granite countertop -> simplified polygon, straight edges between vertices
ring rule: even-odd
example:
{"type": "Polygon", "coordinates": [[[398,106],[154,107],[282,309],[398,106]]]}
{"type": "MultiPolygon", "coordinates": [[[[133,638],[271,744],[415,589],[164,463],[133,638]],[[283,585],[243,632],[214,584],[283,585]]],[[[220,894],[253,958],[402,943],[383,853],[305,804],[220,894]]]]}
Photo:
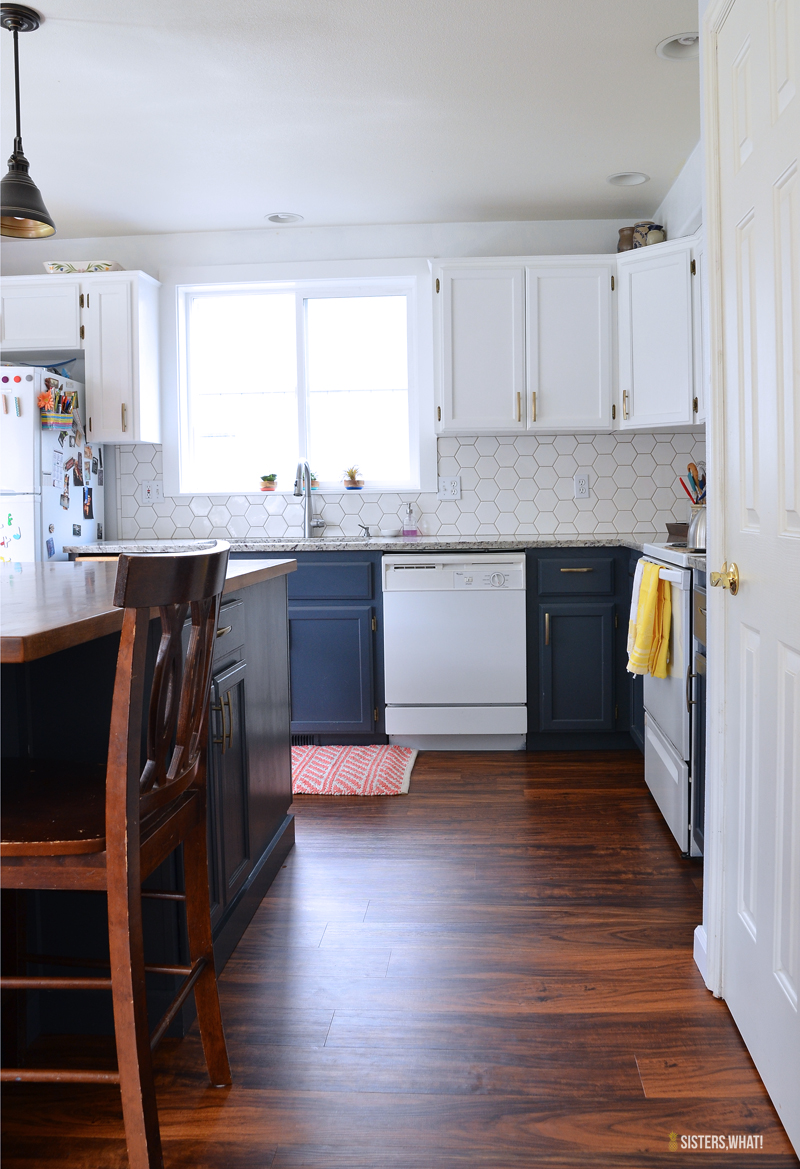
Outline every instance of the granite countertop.
{"type": "MultiPolygon", "coordinates": [[[[227,537],[232,552],[257,552],[340,551],[370,550],[390,552],[484,550],[489,551],[515,551],[530,547],[542,548],[623,547],[641,551],[644,544],[664,539],[664,533],[652,531],[644,533],[597,533],[590,535],[452,536],[421,536],[414,540],[400,538],[335,536],[307,539],[300,537],[261,537],[243,538],[227,537]]],[[[105,541],[80,545],[65,545],[63,549],[67,553],[83,555],[117,555],[121,553],[162,553],[197,550],[213,546],[214,540],[181,541],[169,540],[129,540],[125,541],[105,541]]]]}

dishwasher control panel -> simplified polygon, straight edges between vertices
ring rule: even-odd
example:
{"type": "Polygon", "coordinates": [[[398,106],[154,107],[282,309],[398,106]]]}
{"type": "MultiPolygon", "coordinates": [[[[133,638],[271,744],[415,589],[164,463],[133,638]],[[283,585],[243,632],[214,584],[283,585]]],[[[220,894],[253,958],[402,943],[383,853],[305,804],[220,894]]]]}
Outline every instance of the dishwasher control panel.
{"type": "Polygon", "coordinates": [[[453,576],[453,588],[458,589],[483,590],[488,589],[509,589],[510,572],[497,569],[487,571],[480,568],[471,567],[460,571],[454,571],[453,576]]]}
{"type": "Polygon", "coordinates": [[[428,592],[433,591],[486,592],[525,590],[525,565],[524,554],[496,554],[483,557],[479,555],[467,557],[456,554],[389,556],[383,557],[383,592],[428,592]]]}

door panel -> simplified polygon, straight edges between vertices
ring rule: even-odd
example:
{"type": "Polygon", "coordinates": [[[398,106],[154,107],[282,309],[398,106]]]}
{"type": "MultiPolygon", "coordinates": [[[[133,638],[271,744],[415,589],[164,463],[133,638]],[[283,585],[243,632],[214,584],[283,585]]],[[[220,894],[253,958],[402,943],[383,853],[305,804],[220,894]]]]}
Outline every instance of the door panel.
{"type": "Polygon", "coordinates": [[[217,828],[215,842],[217,852],[218,898],[225,905],[234,898],[250,870],[250,853],[248,811],[248,776],[245,717],[245,683],[246,663],[240,662],[212,680],[212,709],[213,781],[217,828]]]}
{"type": "Polygon", "coordinates": [[[540,730],[545,731],[604,731],[614,729],[614,666],[613,643],[615,603],[585,604],[539,604],[540,704],[540,730]]]}
{"type": "Polygon", "coordinates": [[[800,351],[800,278],[797,173],[800,150],[800,97],[795,89],[800,59],[800,14],[796,0],[718,0],[711,8],[705,60],[709,78],[706,123],[711,135],[709,262],[712,315],[712,389],[709,463],[715,467],[716,490],[710,492],[709,569],[718,571],[724,562],[737,564],[741,583],[736,595],[717,587],[708,589],[709,722],[706,853],[706,932],[709,938],[709,984],[724,996],[791,1140],[800,1151],[800,1020],[797,993],[800,964],[800,765],[797,665],[800,661],[800,526],[797,521],[800,430],[797,413],[797,356],[800,351]]]}
{"type": "Polygon", "coordinates": [[[35,285],[15,285],[13,278],[6,280],[0,297],[2,308],[2,344],[4,349],[48,349],[53,348],[76,349],[81,347],[80,330],[79,285],[56,276],[35,285]]]}
{"type": "Polygon", "coordinates": [[[374,694],[372,660],[372,606],[330,606],[289,606],[291,678],[292,733],[332,733],[353,734],[373,732],[374,724],[374,694]]]}
{"type": "Polygon", "coordinates": [[[557,428],[597,430],[611,427],[611,284],[612,264],[568,267],[539,266],[526,268],[527,378],[528,429],[533,431],[557,428]]]}
{"type": "Polygon", "coordinates": [[[507,433],[525,431],[524,338],[524,274],[522,268],[460,268],[441,270],[441,300],[440,353],[442,410],[441,431],[453,433],[507,433]]]}

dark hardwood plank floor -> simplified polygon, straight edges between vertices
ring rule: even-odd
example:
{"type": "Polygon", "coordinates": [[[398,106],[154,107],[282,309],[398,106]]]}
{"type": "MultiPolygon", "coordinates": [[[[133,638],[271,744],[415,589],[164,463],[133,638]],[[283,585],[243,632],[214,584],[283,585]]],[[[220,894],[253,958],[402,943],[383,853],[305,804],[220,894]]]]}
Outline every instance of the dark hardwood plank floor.
{"type": "MultiPolygon", "coordinates": [[[[367,799],[302,798],[295,802],[298,843],[223,973],[220,986],[234,1080],[229,1091],[208,1088],[198,1034],[165,1044],[158,1056],[159,1108],[169,1169],[593,1169],[645,1169],[688,1161],[706,1166],[775,1169],[799,1165],[725,1006],[708,993],[692,960],[692,934],[701,917],[701,866],[681,858],[643,782],[641,756],[631,753],[561,754],[420,754],[408,797],[367,799]],[[670,1134],[758,1134],[764,1141],[758,1152],[670,1151],[670,1134]]],[[[118,1093],[111,1087],[13,1085],[4,1098],[4,1169],[115,1169],[126,1165],[118,1093]]],[[[110,1056],[105,1040],[83,1044],[78,1058],[89,1064],[110,1056]]]]}

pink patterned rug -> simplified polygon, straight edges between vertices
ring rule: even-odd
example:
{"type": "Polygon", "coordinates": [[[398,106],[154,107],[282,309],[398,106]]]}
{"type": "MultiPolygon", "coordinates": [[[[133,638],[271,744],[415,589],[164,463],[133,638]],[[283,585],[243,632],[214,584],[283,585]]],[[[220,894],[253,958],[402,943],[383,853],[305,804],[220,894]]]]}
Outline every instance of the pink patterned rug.
{"type": "Polygon", "coordinates": [[[408,793],[412,768],[417,754],[417,750],[391,745],[371,745],[367,746],[292,746],[292,787],[294,795],[369,796],[390,796],[408,793]]]}

